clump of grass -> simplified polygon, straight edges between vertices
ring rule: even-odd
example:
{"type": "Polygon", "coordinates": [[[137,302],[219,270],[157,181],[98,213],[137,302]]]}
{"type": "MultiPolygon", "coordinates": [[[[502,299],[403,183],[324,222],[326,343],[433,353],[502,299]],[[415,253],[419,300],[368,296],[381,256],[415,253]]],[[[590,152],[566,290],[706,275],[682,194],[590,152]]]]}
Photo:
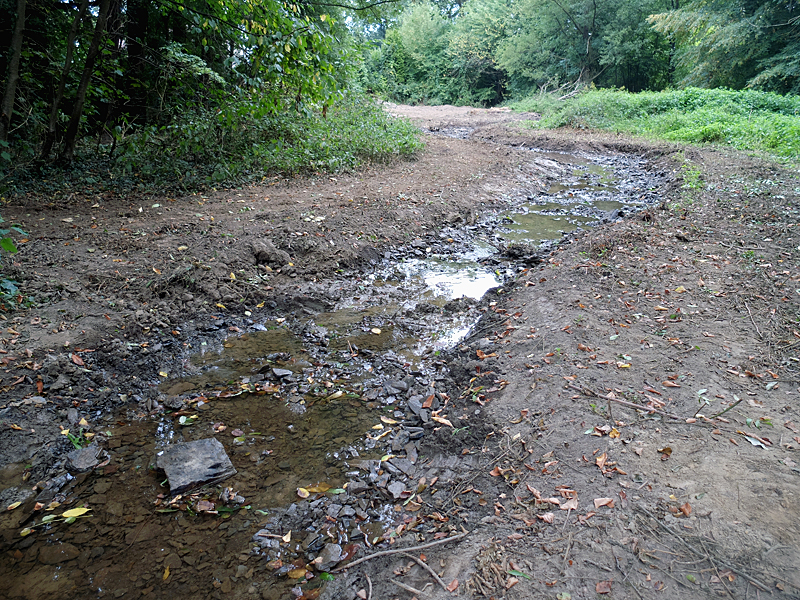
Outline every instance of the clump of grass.
{"type": "Polygon", "coordinates": [[[748,90],[737,90],[688,88],[674,91],[631,93],[619,90],[592,90],[561,102],[552,96],[538,95],[522,100],[512,106],[518,110],[535,111],[542,114],[542,119],[530,126],[542,128],[566,127],[607,130],[641,135],[679,142],[724,144],[743,150],[754,150],[792,159],[800,159],[800,97],[748,90]]]}

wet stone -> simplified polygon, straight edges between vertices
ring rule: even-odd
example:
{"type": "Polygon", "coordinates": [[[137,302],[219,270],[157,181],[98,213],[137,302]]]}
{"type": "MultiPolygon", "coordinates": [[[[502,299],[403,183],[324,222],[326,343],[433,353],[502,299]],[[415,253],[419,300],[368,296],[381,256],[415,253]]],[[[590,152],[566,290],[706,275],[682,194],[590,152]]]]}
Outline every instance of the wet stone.
{"type": "Polygon", "coordinates": [[[342,510],[342,506],[334,503],[329,506],[326,512],[329,517],[333,518],[337,518],[342,510]]]}
{"type": "Polygon", "coordinates": [[[169,481],[171,494],[178,494],[208,483],[217,483],[231,477],[236,472],[221,443],[214,438],[209,438],[191,442],[174,444],[166,448],[161,455],[156,458],[156,467],[165,471],[169,481]]]}
{"type": "Polygon", "coordinates": [[[390,392],[392,393],[403,392],[408,391],[409,387],[408,383],[402,380],[390,380],[386,385],[387,389],[389,386],[398,392],[390,392]]]}
{"type": "Polygon", "coordinates": [[[351,506],[344,506],[339,514],[339,517],[342,518],[348,517],[352,517],[356,515],[356,510],[351,506]]]}
{"type": "Polygon", "coordinates": [[[74,450],[68,453],[65,467],[70,473],[75,474],[87,472],[95,468],[107,455],[99,446],[96,442],[83,448],[74,450]]]}
{"type": "Polygon", "coordinates": [[[294,373],[290,370],[278,368],[273,368],[272,371],[275,376],[279,378],[284,378],[291,377],[294,373]]]}
{"type": "Polygon", "coordinates": [[[413,477],[416,472],[416,468],[414,466],[409,460],[401,458],[395,458],[390,461],[392,465],[410,477],[413,477]]]}
{"type": "Polygon", "coordinates": [[[407,458],[412,464],[416,463],[418,458],[418,453],[415,444],[409,442],[405,447],[407,458]]]}
{"type": "Polygon", "coordinates": [[[44,564],[52,565],[68,561],[78,557],[80,553],[79,549],[74,545],[67,543],[59,543],[57,544],[45,546],[40,549],[39,556],[39,561],[44,564]]]}

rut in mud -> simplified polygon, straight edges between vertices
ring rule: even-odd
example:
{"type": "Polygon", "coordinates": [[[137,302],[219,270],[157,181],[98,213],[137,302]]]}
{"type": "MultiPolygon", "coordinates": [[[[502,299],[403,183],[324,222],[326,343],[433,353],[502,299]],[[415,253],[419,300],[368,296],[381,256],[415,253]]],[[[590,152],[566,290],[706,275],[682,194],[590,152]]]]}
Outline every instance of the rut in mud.
{"type": "Polygon", "coordinates": [[[796,596],[800,583],[789,567],[800,559],[789,515],[798,508],[793,378],[797,296],[789,283],[798,276],[791,230],[797,220],[797,175],[736,155],[741,167],[730,173],[730,158],[572,132],[531,133],[514,125],[526,115],[464,109],[392,107],[435,133],[418,162],[343,177],[268,182],[265,186],[186,198],[116,198],[96,195],[12,208],[31,236],[13,266],[42,304],[7,323],[3,402],[3,504],[22,503],[3,515],[4,574],[12,597],[150,597],[347,598],[372,588],[373,597],[450,596],[568,597],[747,594],[748,587],[796,596]],[[153,461],[171,443],[219,438],[238,473],[221,484],[175,499],[153,461]],[[94,470],[59,479],[70,444],[59,428],[90,434],[103,451],[94,470]],[[345,561],[387,549],[436,542],[463,532],[470,536],[422,552],[445,586],[407,556],[394,554],[333,574],[345,561]],[[76,507],[92,509],[71,523],[49,517],[76,507]]]}

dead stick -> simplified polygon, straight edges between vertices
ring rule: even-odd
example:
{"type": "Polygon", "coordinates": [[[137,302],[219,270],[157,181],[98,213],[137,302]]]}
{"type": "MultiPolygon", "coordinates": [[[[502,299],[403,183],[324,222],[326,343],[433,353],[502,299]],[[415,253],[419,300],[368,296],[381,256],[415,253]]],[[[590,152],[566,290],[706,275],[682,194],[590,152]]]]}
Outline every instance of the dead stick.
{"type": "Polygon", "coordinates": [[[372,596],[372,584],[371,580],[368,575],[365,574],[366,579],[368,584],[368,589],[367,600],[371,600],[372,596]]]}
{"type": "Polygon", "coordinates": [[[655,413],[678,420],[684,421],[685,419],[682,417],[675,415],[650,407],[639,405],[615,398],[612,398],[608,396],[602,396],[599,394],[588,388],[580,388],[571,384],[567,384],[567,388],[575,390],[587,395],[605,399],[611,401],[615,402],[624,406],[651,413],[655,413]]]}
{"type": "Polygon", "coordinates": [[[394,579],[390,579],[390,583],[391,582],[405,590],[417,595],[427,597],[427,594],[410,586],[398,581],[394,579]]]}
{"type": "Polygon", "coordinates": [[[438,540],[417,546],[383,551],[364,557],[341,567],[339,567],[330,571],[332,573],[336,573],[359,564],[379,557],[420,550],[464,538],[469,532],[438,540]]]}
{"type": "Polygon", "coordinates": [[[449,591],[446,584],[430,566],[420,559],[406,552],[402,552],[401,555],[410,558],[423,568],[429,572],[436,581],[445,591],[449,591]]]}

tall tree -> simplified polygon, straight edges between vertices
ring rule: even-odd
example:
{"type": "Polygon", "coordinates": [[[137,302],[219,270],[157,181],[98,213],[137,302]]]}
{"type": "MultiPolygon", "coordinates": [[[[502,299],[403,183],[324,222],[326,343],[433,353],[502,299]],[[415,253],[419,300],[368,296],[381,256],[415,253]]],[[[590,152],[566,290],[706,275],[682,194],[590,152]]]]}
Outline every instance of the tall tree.
{"type": "Polygon", "coordinates": [[[676,44],[674,60],[677,74],[682,84],[703,87],[724,86],[739,89],[748,85],[783,92],[800,92],[800,3],[793,1],[769,0],[688,0],[674,10],[653,15],[650,20],[656,30],[670,36],[676,44]]]}
{"type": "Polygon", "coordinates": [[[10,45],[11,59],[9,63],[5,90],[0,111],[0,141],[7,142],[16,96],[16,90],[19,77],[19,70],[25,22],[26,0],[17,0],[16,19],[10,45]]]}

